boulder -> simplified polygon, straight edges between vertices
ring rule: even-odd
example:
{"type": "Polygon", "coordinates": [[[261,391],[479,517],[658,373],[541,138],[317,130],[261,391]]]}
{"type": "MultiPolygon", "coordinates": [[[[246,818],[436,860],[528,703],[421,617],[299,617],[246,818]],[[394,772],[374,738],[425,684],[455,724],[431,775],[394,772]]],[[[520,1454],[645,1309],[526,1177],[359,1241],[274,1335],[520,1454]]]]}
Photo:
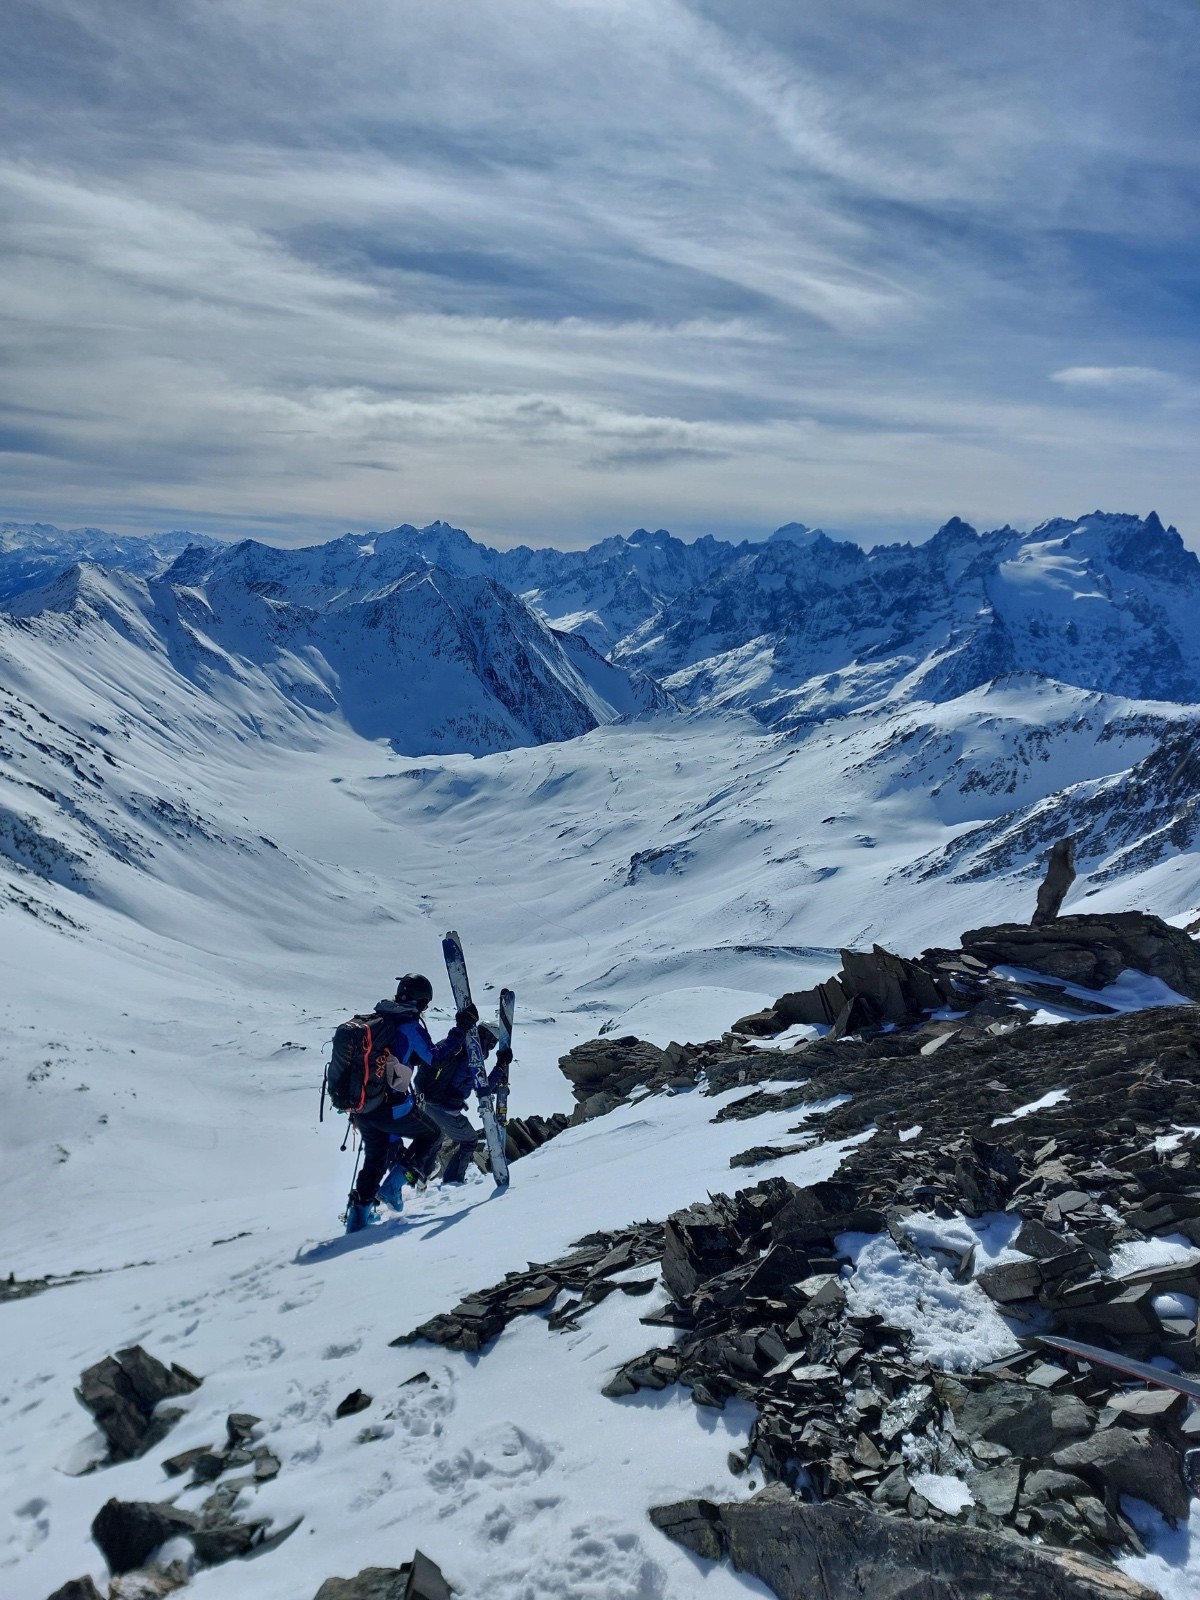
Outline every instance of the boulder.
{"type": "Polygon", "coordinates": [[[313,1600],[405,1600],[409,1569],[407,1565],[397,1568],[367,1567],[352,1578],[331,1577],[323,1582],[313,1600]]]}
{"type": "Polygon", "coordinates": [[[985,1269],[977,1275],[975,1282],[992,1300],[1000,1304],[1036,1297],[1041,1287],[1042,1272],[1037,1260],[1004,1262],[985,1269]]]}
{"type": "Polygon", "coordinates": [[[1091,988],[1102,988],[1114,981],[1120,972],[1130,967],[1158,978],[1189,999],[1200,1000],[1200,949],[1188,934],[1145,912],[1128,912],[1105,915],[1076,915],[1061,917],[1040,927],[1009,924],[970,930],[962,935],[962,948],[991,967],[1002,965],[1022,966],[1091,988]]]}
{"type": "Polygon", "coordinates": [[[692,1296],[701,1283],[734,1265],[738,1259],[737,1244],[728,1227],[725,1217],[712,1206],[697,1204],[671,1216],[665,1225],[662,1264],[663,1282],[676,1301],[684,1302],[692,1296]]]}
{"type": "Polygon", "coordinates": [[[202,1526],[201,1515],[182,1510],[169,1503],[126,1502],[111,1498],[98,1512],[91,1525],[91,1533],[113,1573],[121,1574],[142,1566],[153,1551],[168,1540],[178,1536],[194,1538],[202,1526]]]}
{"type": "Polygon", "coordinates": [[[736,1570],[751,1573],[783,1600],[929,1600],[1071,1600],[1157,1600],[1156,1593],[1120,1572],[1105,1569],[1062,1552],[1052,1552],[979,1529],[888,1514],[840,1499],[810,1505],[778,1484],[745,1503],[718,1505],[696,1499],[651,1511],[651,1519],[660,1530],[703,1557],[713,1559],[714,1549],[728,1555],[736,1570]]]}
{"type": "Polygon", "coordinates": [[[974,1437],[1002,1446],[1016,1456],[1040,1458],[1052,1449],[1064,1446],[1086,1435],[1095,1424],[1095,1413],[1074,1395],[1057,1396],[1035,1391],[1020,1383],[996,1382],[969,1394],[955,1417],[959,1436],[974,1437]]]}
{"type": "Polygon", "coordinates": [[[1128,1494],[1154,1505],[1173,1522],[1187,1519],[1191,1497],[1182,1477],[1180,1458],[1166,1442],[1146,1432],[1111,1426],[1055,1452],[1051,1457],[1052,1464],[1059,1469],[1100,1483],[1115,1494],[1128,1494]]]}
{"type": "Polygon", "coordinates": [[[182,1367],[174,1364],[169,1369],[138,1345],[106,1358],[83,1371],[75,1396],[92,1415],[108,1441],[112,1461],[131,1460],[158,1444],[182,1412],[176,1408],[156,1414],[156,1409],[164,1399],[190,1394],[202,1381],[182,1367]]]}
{"type": "Polygon", "coordinates": [[[918,961],[901,958],[875,944],[870,952],[842,950],[843,971],[809,990],[786,993],[773,1002],[771,1013],[779,1018],[785,1027],[799,1023],[823,1024],[847,1033],[880,1021],[902,1022],[943,1006],[951,997],[951,990],[933,969],[918,961]]]}
{"type": "Polygon", "coordinates": [[[105,1600],[89,1575],[79,1578],[70,1580],[52,1593],[47,1600],[105,1600]]]}

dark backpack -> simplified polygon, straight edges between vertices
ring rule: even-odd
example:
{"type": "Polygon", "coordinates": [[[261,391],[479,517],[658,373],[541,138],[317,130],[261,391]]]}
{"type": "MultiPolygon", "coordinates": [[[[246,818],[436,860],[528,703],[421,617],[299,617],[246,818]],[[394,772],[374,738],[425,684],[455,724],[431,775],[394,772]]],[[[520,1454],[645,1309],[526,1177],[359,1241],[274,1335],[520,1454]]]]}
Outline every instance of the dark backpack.
{"type": "Polygon", "coordinates": [[[335,1110],[345,1113],[361,1112],[369,1101],[380,1097],[372,1090],[383,1085],[381,1078],[376,1080],[376,1067],[391,1045],[395,1032],[395,1018],[376,1013],[357,1015],[338,1026],[333,1036],[331,1052],[324,1079],[324,1092],[335,1110]]]}

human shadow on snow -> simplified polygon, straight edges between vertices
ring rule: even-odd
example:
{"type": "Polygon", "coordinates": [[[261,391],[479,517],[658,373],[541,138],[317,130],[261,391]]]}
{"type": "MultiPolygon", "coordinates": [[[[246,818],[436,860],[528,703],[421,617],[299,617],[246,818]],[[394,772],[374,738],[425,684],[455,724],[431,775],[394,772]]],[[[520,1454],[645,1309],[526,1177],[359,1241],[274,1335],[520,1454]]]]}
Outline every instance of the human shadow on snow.
{"type": "Polygon", "coordinates": [[[292,1260],[292,1265],[308,1265],[320,1263],[346,1255],[371,1244],[385,1241],[405,1231],[406,1225],[401,1216],[392,1220],[364,1228],[355,1233],[341,1236],[298,1250],[292,1260]]]}

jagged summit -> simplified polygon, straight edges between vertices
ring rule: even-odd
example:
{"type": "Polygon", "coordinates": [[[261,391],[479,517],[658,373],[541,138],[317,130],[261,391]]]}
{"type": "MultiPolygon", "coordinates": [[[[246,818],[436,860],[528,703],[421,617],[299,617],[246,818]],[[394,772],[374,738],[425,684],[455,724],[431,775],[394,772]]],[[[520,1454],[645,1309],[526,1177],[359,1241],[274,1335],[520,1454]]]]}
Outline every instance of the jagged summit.
{"type": "MultiPolygon", "coordinates": [[[[577,635],[602,657],[666,685],[672,695],[694,708],[748,710],[771,726],[801,727],[817,719],[886,701],[949,700],[994,679],[1025,672],[1091,690],[1143,699],[1191,703],[1200,699],[1200,651],[1193,620],[1200,602],[1200,561],[1158,516],[1096,511],[1077,518],[1050,518],[1026,534],[1007,526],[983,533],[954,515],[926,543],[881,545],[867,550],[799,522],[785,523],[764,542],[732,544],[707,535],[688,544],[661,528],[611,536],[582,551],[519,546],[497,551],[442,519],[289,550],[248,539],[229,545],[177,535],[137,549],[140,566],[129,564],[124,543],[101,563],[180,586],[244,588],[281,606],[344,613],[420,571],[494,585],[520,599],[561,636],[577,635]]],[[[0,595],[35,589],[29,551],[46,544],[40,531],[23,546],[14,532],[0,558],[0,595]]]]}

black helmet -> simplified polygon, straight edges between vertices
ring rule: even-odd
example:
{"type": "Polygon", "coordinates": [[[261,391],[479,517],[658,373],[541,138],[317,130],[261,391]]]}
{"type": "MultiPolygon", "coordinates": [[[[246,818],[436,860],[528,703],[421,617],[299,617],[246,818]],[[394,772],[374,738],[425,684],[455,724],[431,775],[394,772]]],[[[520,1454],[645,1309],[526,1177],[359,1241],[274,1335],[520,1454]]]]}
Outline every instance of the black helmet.
{"type": "Polygon", "coordinates": [[[410,973],[398,978],[395,999],[397,1003],[413,1006],[418,1009],[423,1009],[429,1005],[433,997],[433,989],[429,979],[422,974],[410,973]]]}

